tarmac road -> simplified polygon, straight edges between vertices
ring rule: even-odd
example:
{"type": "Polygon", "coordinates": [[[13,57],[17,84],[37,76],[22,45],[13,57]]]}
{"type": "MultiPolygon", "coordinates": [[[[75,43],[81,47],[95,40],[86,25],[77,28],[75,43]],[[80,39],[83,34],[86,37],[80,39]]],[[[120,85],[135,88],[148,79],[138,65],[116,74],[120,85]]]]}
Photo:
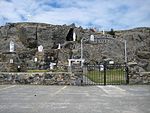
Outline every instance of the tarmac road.
{"type": "Polygon", "coordinates": [[[149,85],[145,85],[129,86],[131,85],[123,86],[52,86],[32,85],[0,85],[0,113],[150,113],[150,87],[149,85]]]}

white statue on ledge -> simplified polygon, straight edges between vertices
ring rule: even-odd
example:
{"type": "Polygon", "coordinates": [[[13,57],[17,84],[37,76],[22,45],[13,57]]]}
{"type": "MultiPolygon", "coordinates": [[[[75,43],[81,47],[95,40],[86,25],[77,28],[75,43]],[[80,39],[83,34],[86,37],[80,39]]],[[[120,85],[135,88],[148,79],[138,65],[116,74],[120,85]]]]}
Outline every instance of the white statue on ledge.
{"type": "Polygon", "coordinates": [[[58,48],[59,49],[61,49],[61,45],[59,43],[58,48]]]}
{"type": "Polygon", "coordinates": [[[15,45],[13,41],[10,41],[10,52],[14,52],[15,46],[14,48],[15,45]]]}
{"type": "Polygon", "coordinates": [[[76,34],[77,33],[73,32],[73,41],[76,41],[76,34]]]}
{"type": "Polygon", "coordinates": [[[43,52],[43,46],[41,45],[39,46],[38,47],[38,52],[43,52]]]}
{"type": "Polygon", "coordinates": [[[105,31],[103,29],[102,34],[105,35],[105,31]]]}
{"type": "Polygon", "coordinates": [[[90,37],[90,41],[94,41],[94,35],[91,35],[90,37]]]}

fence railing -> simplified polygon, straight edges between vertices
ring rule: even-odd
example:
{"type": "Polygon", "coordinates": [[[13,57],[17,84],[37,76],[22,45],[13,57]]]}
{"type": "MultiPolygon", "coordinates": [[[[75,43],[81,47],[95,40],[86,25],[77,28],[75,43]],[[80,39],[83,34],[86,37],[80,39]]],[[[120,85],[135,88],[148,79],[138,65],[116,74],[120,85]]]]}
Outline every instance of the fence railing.
{"type": "Polygon", "coordinates": [[[129,82],[128,71],[128,67],[127,69],[126,65],[122,64],[116,64],[112,65],[105,64],[101,65],[88,65],[84,66],[83,71],[84,81],[83,79],[84,84],[91,85],[111,85],[128,84],[129,82]]]}

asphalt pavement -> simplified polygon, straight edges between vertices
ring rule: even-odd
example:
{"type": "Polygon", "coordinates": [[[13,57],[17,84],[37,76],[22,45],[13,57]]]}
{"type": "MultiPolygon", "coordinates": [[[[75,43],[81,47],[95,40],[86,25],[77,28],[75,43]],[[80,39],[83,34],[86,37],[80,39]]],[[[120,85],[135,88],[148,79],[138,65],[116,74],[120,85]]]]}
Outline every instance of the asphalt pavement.
{"type": "Polygon", "coordinates": [[[0,85],[0,113],[150,113],[150,86],[148,85],[137,85],[129,86],[131,85],[115,86],[52,86],[32,85],[0,85]]]}

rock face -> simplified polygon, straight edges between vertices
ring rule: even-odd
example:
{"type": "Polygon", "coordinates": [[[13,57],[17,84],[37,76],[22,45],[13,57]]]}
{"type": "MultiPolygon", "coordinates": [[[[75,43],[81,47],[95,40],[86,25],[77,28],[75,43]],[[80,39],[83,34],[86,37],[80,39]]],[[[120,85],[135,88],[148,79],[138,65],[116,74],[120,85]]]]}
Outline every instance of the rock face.
{"type": "Polygon", "coordinates": [[[2,53],[9,51],[9,44],[11,40],[15,43],[15,47],[16,57],[20,60],[16,63],[22,65],[20,64],[26,65],[26,67],[34,65],[41,65],[41,61],[39,64],[35,64],[34,59],[35,57],[39,57],[37,47],[40,45],[42,45],[44,49],[43,57],[43,64],[45,67],[49,65],[48,61],[49,63],[53,59],[57,65],[68,65],[68,58],[81,58],[81,48],[80,44],[82,38],[84,37],[83,44],[83,58],[85,59],[85,63],[96,64],[102,62],[104,59],[109,58],[113,60],[118,63],[124,63],[124,42],[119,40],[127,40],[127,52],[128,62],[136,62],[138,68],[133,68],[129,65],[132,75],[134,71],[139,72],[150,72],[150,28],[142,27],[144,28],[138,28],[127,30],[115,31],[115,36],[111,36],[107,30],[103,36],[102,32],[95,31],[91,29],[84,29],[81,27],[77,27],[73,24],[69,26],[65,25],[55,25],[39,23],[10,23],[0,27],[0,52],[1,50],[0,57],[0,71],[8,71],[3,67],[8,67],[3,65],[5,61],[2,59],[6,56],[2,53]],[[95,39],[97,38],[103,40],[99,43],[94,43],[91,41],[89,41],[90,35],[94,35],[95,39]],[[72,37],[68,33],[73,30],[76,34],[76,41],[72,41],[72,37]],[[110,37],[113,39],[105,42],[103,39],[110,37]],[[59,44],[61,45],[61,49],[57,49],[59,44]]]}

